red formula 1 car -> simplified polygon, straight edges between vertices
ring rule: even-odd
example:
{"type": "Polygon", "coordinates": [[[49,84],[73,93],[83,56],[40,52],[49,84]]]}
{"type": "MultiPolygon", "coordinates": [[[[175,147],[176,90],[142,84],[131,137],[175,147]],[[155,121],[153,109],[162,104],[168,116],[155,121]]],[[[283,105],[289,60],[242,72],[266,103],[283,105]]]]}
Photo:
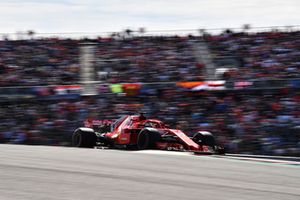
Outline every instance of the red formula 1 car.
{"type": "Polygon", "coordinates": [[[216,145],[214,137],[210,132],[202,131],[197,132],[193,137],[189,137],[180,130],[167,128],[169,127],[159,120],[153,119],[146,119],[143,114],[138,115],[129,115],[123,116],[110,125],[100,126],[99,128],[93,127],[87,123],[84,124],[89,127],[83,127],[76,129],[73,134],[72,141],[73,146],[78,147],[92,148],[96,146],[105,146],[111,148],[138,149],[136,150],[155,149],[168,150],[189,151],[201,154],[223,154],[225,153],[224,149],[216,145]]]}

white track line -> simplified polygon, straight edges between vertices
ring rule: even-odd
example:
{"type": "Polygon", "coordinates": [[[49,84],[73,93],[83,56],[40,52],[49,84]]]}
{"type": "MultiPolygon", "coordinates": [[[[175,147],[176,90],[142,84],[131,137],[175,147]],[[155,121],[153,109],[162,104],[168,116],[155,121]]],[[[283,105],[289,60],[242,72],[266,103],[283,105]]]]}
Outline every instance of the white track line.
{"type": "MultiPolygon", "coordinates": [[[[274,159],[258,158],[243,157],[227,156],[213,156],[203,155],[203,157],[218,158],[225,158],[229,159],[250,161],[257,162],[272,163],[283,164],[296,165],[300,165],[300,162],[295,161],[279,160],[274,159]]],[[[194,156],[198,157],[198,155],[194,155],[193,153],[189,152],[181,152],[171,151],[153,150],[143,150],[141,151],[134,151],[133,153],[143,154],[162,155],[184,156],[194,156]]]]}
{"type": "Polygon", "coordinates": [[[258,158],[242,157],[226,156],[224,157],[226,158],[240,160],[254,161],[259,162],[274,163],[285,164],[296,165],[300,165],[300,162],[294,161],[281,160],[271,159],[258,158]]]}

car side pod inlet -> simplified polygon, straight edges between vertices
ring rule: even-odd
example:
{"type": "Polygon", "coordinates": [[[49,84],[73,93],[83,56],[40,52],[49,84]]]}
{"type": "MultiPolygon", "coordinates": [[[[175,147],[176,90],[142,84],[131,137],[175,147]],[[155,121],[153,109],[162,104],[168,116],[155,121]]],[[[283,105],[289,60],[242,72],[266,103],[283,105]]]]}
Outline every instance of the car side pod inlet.
{"type": "Polygon", "coordinates": [[[72,137],[72,146],[77,147],[88,148],[92,148],[96,145],[97,139],[97,137],[93,129],[89,128],[79,128],[75,130],[72,137]]]}

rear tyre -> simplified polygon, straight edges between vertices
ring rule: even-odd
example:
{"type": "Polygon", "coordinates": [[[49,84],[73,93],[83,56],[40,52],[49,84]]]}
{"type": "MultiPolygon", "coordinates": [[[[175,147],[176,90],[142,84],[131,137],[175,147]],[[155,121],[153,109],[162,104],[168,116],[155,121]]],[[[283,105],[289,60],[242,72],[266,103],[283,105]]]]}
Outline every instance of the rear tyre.
{"type": "Polygon", "coordinates": [[[72,140],[72,145],[75,147],[89,148],[93,148],[96,144],[97,138],[94,132],[86,131],[80,130],[82,129],[78,129],[73,133],[72,140]]]}
{"type": "Polygon", "coordinates": [[[147,130],[142,130],[139,134],[137,140],[137,149],[140,150],[151,149],[155,148],[156,144],[161,138],[160,134],[156,132],[152,132],[147,130]]]}

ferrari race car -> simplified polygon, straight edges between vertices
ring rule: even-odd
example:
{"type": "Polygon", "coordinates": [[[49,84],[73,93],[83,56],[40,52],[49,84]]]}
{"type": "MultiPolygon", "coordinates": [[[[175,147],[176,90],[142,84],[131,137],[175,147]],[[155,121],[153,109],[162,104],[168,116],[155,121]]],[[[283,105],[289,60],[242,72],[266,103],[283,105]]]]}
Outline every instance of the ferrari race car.
{"type": "Polygon", "coordinates": [[[171,129],[161,121],[156,119],[146,119],[143,114],[138,115],[129,115],[123,116],[112,123],[108,125],[104,125],[96,127],[86,122],[84,127],[77,128],[74,132],[72,138],[72,143],[74,147],[92,148],[97,146],[102,147],[125,149],[134,149],[138,150],[153,149],[167,150],[186,151],[202,154],[225,154],[224,148],[216,145],[214,136],[210,132],[204,131],[200,131],[194,134],[193,137],[189,137],[180,130],[175,129],[171,129]]]}

